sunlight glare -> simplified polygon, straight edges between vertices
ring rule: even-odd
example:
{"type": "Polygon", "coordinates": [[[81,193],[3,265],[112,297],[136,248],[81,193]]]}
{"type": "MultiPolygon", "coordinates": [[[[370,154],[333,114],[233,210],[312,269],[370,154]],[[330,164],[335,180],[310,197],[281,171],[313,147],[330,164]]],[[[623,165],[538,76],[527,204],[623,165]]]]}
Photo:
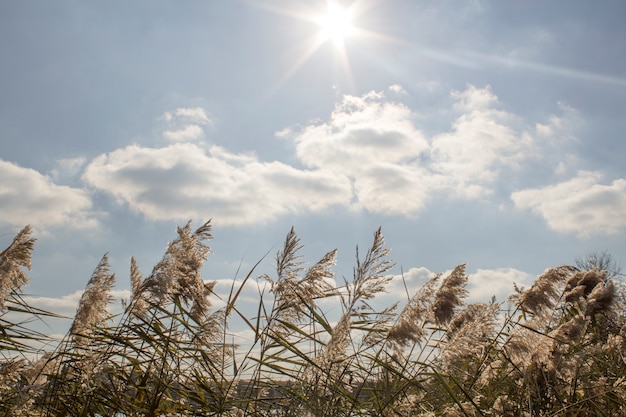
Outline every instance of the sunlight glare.
{"type": "Polygon", "coordinates": [[[350,10],[342,8],[337,3],[329,2],[326,14],[317,18],[317,23],[320,27],[320,31],[319,35],[322,42],[330,41],[336,46],[341,46],[346,38],[354,33],[355,29],[352,25],[352,14],[350,10]]]}

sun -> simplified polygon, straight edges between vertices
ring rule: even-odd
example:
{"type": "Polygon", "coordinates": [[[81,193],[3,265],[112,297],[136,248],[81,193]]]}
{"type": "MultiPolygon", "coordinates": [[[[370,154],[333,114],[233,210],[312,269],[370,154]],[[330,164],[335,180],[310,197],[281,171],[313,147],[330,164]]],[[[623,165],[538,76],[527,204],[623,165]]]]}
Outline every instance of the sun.
{"type": "Polygon", "coordinates": [[[335,46],[339,47],[343,45],[346,38],[354,34],[355,29],[352,23],[352,13],[350,9],[345,9],[339,5],[333,2],[328,2],[326,13],[318,17],[316,21],[319,27],[319,38],[321,42],[331,41],[335,46]]]}
{"type": "Polygon", "coordinates": [[[332,60],[339,64],[344,75],[344,80],[350,90],[354,90],[354,82],[349,57],[349,49],[356,47],[364,40],[371,39],[378,39],[380,35],[355,24],[370,8],[375,0],[350,0],[349,5],[343,6],[341,1],[348,3],[348,0],[306,0],[303,5],[295,7],[282,7],[275,4],[277,0],[246,0],[253,2],[253,5],[275,14],[282,15],[305,23],[308,31],[309,25],[312,31],[300,41],[298,46],[299,54],[285,72],[271,89],[272,93],[277,90],[317,53],[325,44],[333,47],[332,60]],[[354,38],[354,42],[347,42],[348,38],[354,38]]]}

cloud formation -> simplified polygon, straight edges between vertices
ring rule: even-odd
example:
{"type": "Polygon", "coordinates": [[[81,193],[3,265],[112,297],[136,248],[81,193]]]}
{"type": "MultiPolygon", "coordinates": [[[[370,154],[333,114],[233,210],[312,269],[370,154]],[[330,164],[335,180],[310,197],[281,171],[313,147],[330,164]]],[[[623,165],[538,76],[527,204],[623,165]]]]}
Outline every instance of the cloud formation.
{"type": "Polygon", "coordinates": [[[470,85],[466,91],[452,93],[457,100],[454,107],[460,114],[453,124],[452,129],[448,132],[436,135],[433,139],[431,153],[433,171],[441,175],[445,184],[454,192],[467,197],[479,197],[491,193],[490,187],[499,177],[503,170],[509,170],[532,155],[534,144],[532,138],[522,132],[517,132],[513,127],[515,118],[512,114],[498,109],[498,99],[489,88],[479,89],[470,85]]]}
{"type": "MultiPolygon", "coordinates": [[[[215,216],[222,224],[241,225],[269,222],[281,215],[317,212],[336,206],[386,215],[417,217],[434,198],[491,199],[511,199],[518,208],[527,209],[545,218],[549,227],[556,231],[581,235],[616,233],[625,223],[621,208],[624,202],[625,180],[619,179],[608,185],[598,185],[599,173],[582,172],[574,179],[553,186],[524,189],[524,181],[534,172],[565,176],[577,162],[576,157],[566,153],[566,144],[572,141],[572,120],[576,111],[561,104],[562,116],[548,116],[542,123],[530,123],[504,109],[491,89],[469,86],[464,90],[451,93],[453,122],[447,131],[426,133],[420,128],[416,114],[408,105],[388,99],[383,92],[370,92],[359,97],[348,95],[338,102],[327,120],[315,120],[304,126],[283,128],[276,136],[293,142],[299,167],[278,161],[262,161],[252,154],[236,154],[217,146],[208,146],[201,141],[205,126],[213,125],[213,118],[202,108],[179,108],[162,116],[170,128],[162,135],[172,142],[163,147],[128,146],[97,157],[87,164],[81,178],[91,189],[109,194],[133,210],[155,220],[182,220],[215,216]]],[[[15,207],[2,221],[11,225],[39,219],[43,225],[73,224],[83,227],[96,223],[90,219],[92,203],[87,191],[54,184],[50,178],[4,161],[0,168],[4,186],[0,198],[6,207],[15,207]]],[[[60,161],[54,177],[80,168],[86,161],[80,159],[60,161]]],[[[400,86],[392,86],[391,91],[403,91],[400,86]]]]}
{"type": "Polygon", "coordinates": [[[134,210],[156,220],[218,217],[222,224],[242,225],[269,221],[282,214],[298,212],[313,212],[335,205],[346,205],[349,201],[350,185],[346,178],[326,171],[300,170],[279,162],[262,162],[252,155],[233,154],[220,147],[212,147],[207,150],[195,144],[185,143],[159,148],[149,148],[132,145],[98,157],[85,169],[83,176],[85,182],[96,189],[109,193],[134,210]]]}
{"type": "Polygon", "coordinates": [[[550,228],[559,232],[576,234],[582,237],[588,237],[594,235],[623,233],[626,229],[626,180],[618,179],[607,185],[599,184],[602,176],[599,172],[580,171],[575,178],[553,185],[514,192],[511,197],[516,206],[522,209],[527,209],[544,218],[550,228]]]}
{"type": "Polygon", "coordinates": [[[422,163],[422,158],[428,150],[429,146],[423,134],[414,126],[411,110],[405,105],[388,101],[382,93],[370,92],[362,97],[346,96],[335,108],[328,122],[312,124],[303,128],[295,134],[296,152],[298,159],[307,166],[349,177],[353,185],[353,194],[358,206],[369,211],[388,214],[415,215],[424,207],[432,188],[432,181],[426,167],[422,163]]]}
{"type": "Polygon", "coordinates": [[[87,192],[81,189],[56,184],[49,178],[32,169],[24,168],[10,162],[0,160],[0,205],[3,209],[3,214],[0,218],[0,225],[19,227],[29,224],[40,230],[55,226],[78,228],[96,227],[98,223],[93,216],[92,202],[87,192]]]}
{"type": "MultiPolygon", "coordinates": [[[[381,92],[370,92],[360,97],[347,95],[335,106],[327,121],[314,121],[302,127],[288,127],[275,134],[281,139],[294,141],[296,157],[304,169],[278,161],[265,162],[252,155],[234,154],[220,147],[186,143],[200,138],[204,133],[200,125],[213,122],[202,108],[180,108],[164,116],[169,123],[183,122],[187,124],[175,130],[165,131],[164,136],[176,143],[163,147],[129,146],[98,157],[89,164],[82,175],[85,182],[96,189],[111,194],[134,210],[152,219],[185,219],[192,217],[217,216],[222,223],[238,225],[267,222],[284,213],[313,212],[336,206],[388,215],[418,216],[435,196],[450,198],[484,198],[492,194],[496,187],[507,183],[505,174],[517,173],[527,161],[541,157],[541,150],[554,145],[558,136],[569,137],[567,117],[549,117],[545,123],[529,124],[503,109],[490,87],[480,88],[468,86],[467,90],[452,92],[454,121],[448,131],[427,135],[417,126],[415,113],[407,105],[390,100],[381,92]]],[[[399,91],[400,86],[393,86],[392,91],[399,91]]]]}

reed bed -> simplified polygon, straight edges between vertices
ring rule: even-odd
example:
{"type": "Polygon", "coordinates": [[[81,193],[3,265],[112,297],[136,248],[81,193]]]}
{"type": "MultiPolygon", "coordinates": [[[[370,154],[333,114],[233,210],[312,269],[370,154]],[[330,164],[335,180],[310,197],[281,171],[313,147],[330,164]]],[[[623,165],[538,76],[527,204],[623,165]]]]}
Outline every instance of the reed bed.
{"type": "Polygon", "coordinates": [[[7,416],[476,416],[606,416],[626,415],[626,367],[624,298],[618,273],[608,257],[595,255],[572,266],[558,266],[545,271],[528,289],[516,288],[508,299],[468,303],[466,265],[458,265],[447,274],[435,274],[404,303],[378,308],[372,300],[386,290],[393,265],[380,228],[374,232],[372,243],[363,255],[357,247],[353,278],[338,282],[333,272],[337,251],[331,250],[317,262],[307,263],[302,255],[303,245],[292,227],[275,258],[275,274],[256,274],[256,267],[234,284],[219,308],[213,308],[215,282],[205,282],[200,273],[210,251],[211,225],[209,221],[194,231],[189,223],[177,229],[177,235],[150,274],[144,277],[131,258],[130,278],[131,294],[122,314],[113,316],[107,312],[116,278],[110,271],[107,254],[99,262],[86,286],[68,334],[53,351],[36,348],[47,336],[32,330],[32,323],[52,315],[29,305],[22,293],[35,241],[26,226],[0,255],[0,414],[7,416]],[[259,288],[258,303],[251,314],[239,300],[245,288],[259,288]],[[243,327],[253,337],[245,343],[235,342],[232,330],[243,327]],[[328,305],[341,306],[338,315],[327,311],[328,305]]]}

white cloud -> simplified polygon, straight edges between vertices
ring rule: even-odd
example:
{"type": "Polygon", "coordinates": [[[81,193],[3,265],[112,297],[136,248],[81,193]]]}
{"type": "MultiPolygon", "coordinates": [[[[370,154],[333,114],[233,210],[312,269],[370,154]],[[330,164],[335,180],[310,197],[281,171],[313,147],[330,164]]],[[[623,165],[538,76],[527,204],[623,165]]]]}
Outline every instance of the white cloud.
{"type": "MultiPolygon", "coordinates": [[[[547,117],[545,124],[530,124],[513,114],[500,109],[498,99],[491,89],[470,86],[465,90],[452,93],[456,118],[448,131],[427,137],[416,124],[416,114],[405,104],[391,101],[381,92],[370,92],[359,97],[347,95],[338,103],[327,121],[316,120],[303,127],[288,127],[274,133],[278,137],[295,143],[295,156],[307,169],[302,169],[277,161],[265,162],[252,155],[231,153],[221,147],[207,149],[185,142],[203,137],[203,125],[211,120],[203,108],[181,108],[165,114],[165,119],[175,128],[164,131],[164,136],[175,143],[161,148],[130,146],[96,158],[85,170],[83,178],[89,185],[113,195],[133,209],[152,219],[182,219],[213,216],[228,224],[244,224],[269,221],[282,214],[322,210],[333,205],[389,215],[417,216],[434,196],[480,198],[493,194],[493,190],[515,186],[507,182],[512,174],[521,179],[520,173],[530,161],[551,165],[554,152],[544,152],[569,135],[573,110],[562,104],[563,117],[547,117]]],[[[569,167],[554,162],[557,172],[566,173],[569,167]]],[[[390,91],[400,91],[400,86],[391,86],[390,91]]]]}
{"type": "Polygon", "coordinates": [[[468,301],[473,302],[477,301],[486,302],[495,296],[496,300],[500,302],[505,301],[508,296],[514,293],[514,283],[520,287],[528,285],[532,282],[533,278],[530,274],[513,268],[501,268],[493,270],[478,269],[475,273],[469,275],[467,288],[469,291],[468,301]]]}
{"type": "Polygon", "coordinates": [[[164,119],[168,122],[175,120],[183,120],[187,122],[198,124],[212,125],[214,123],[213,118],[209,116],[205,109],[198,107],[193,108],[178,108],[173,112],[164,112],[164,119]]]}
{"type": "Polygon", "coordinates": [[[173,142],[180,142],[197,140],[204,136],[204,132],[203,125],[213,126],[214,122],[213,118],[209,116],[203,108],[199,107],[193,108],[178,108],[173,112],[165,112],[163,118],[171,128],[163,131],[163,137],[173,142]]]}
{"type": "Polygon", "coordinates": [[[176,130],[165,130],[162,135],[167,139],[174,142],[178,142],[191,140],[195,140],[200,138],[204,136],[204,131],[201,126],[193,124],[191,125],[187,125],[180,129],[176,130]]]}
{"type": "MultiPolygon", "coordinates": [[[[453,197],[478,198],[490,194],[505,172],[514,172],[520,169],[523,161],[541,156],[535,134],[518,128],[523,124],[515,115],[499,109],[498,99],[489,87],[480,89],[470,85],[466,90],[451,93],[455,100],[454,109],[458,115],[450,131],[427,138],[415,124],[415,116],[409,107],[403,104],[389,101],[382,93],[371,92],[361,97],[347,96],[338,104],[327,122],[314,122],[297,131],[289,130],[289,135],[294,137],[298,157],[305,165],[344,174],[352,180],[358,206],[373,212],[414,216],[422,210],[433,195],[438,193],[453,197]]],[[[551,134],[556,135],[559,126],[551,126],[551,134]]]]}
{"type": "Polygon", "coordinates": [[[387,101],[381,93],[370,92],[362,97],[345,96],[332,113],[329,122],[309,125],[298,131],[295,138],[297,156],[305,165],[348,176],[354,183],[354,193],[360,207],[375,212],[395,214],[415,214],[423,207],[430,190],[429,180],[419,160],[428,151],[428,144],[423,135],[413,124],[411,110],[405,105],[387,101]]]}
{"type": "Polygon", "coordinates": [[[46,229],[53,226],[79,228],[97,227],[97,222],[92,216],[92,202],[86,191],[56,184],[49,178],[32,169],[24,168],[10,162],[0,160],[0,205],[3,209],[3,214],[0,218],[0,225],[21,226],[29,224],[38,229],[46,229]]]}
{"type": "MultiPolygon", "coordinates": [[[[37,308],[66,317],[73,318],[82,296],[85,290],[79,290],[69,294],[58,297],[32,296],[26,296],[25,299],[29,304],[37,308]]],[[[128,300],[130,297],[130,290],[112,290],[110,293],[112,300],[108,307],[110,312],[121,312],[121,305],[120,300],[128,300]]]]}
{"type": "Polygon", "coordinates": [[[466,91],[452,93],[457,100],[455,107],[461,114],[454,123],[452,131],[434,136],[432,143],[432,169],[442,175],[449,187],[459,194],[474,198],[491,192],[491,186],[500,176],[501,170],[515,168],[516,164],[532,155],[534,143],[529,136],[516,132],[512,126],[515,118],[512,114],[497,109],[498,100],[489,87],[482,89],[470,86],[466,91]]]}
{"type": "Polygon", "coordinates": [[[179,219],[215,217],[223,224],[245,224],[266,222],[281,214],[305,211],[319,211],[334,205],[347,205],[350,199],[350,185],[348,179],[338,174],[319,170],[300,170],[279,162],[260,162],[255,156],[233,154],[219,147],[212,147],[209,151],[192,144],[173,144],[162,148],[146,148],[134,145],[97,157],[86,169],[83,175],[84,180],[96,189],[110,193],[133,209],[152,219],[179,219]]]}
{"type": "MultiPolygon", "coordinates": [[[[468,282],[466,287],[469,292],[466,302],[489,302],[494,295],[497,301],[506,302],[506,298],[514,292],[514,284],[523,287],[528,285],[533,281],[533,277],[528,273],[512,268],[500,268],[495,270],[479,269],[474,273],[469,274],[468,282]]],[[[375,296],[375,302],[377,306],[388,307],[398,301],[401,307],[413,296],[436,274],[423,267],[418,268],[414,267],[398,275],[393,275],[386,288],[386,292],[375,296]]],[[[449,274],[451,270],[442,273],[442,279],[449,274]]]]}
{"type": "Polygon", "coordinates": [[[192,122],[196,123],[212,125],[214,121],[209,117],[207,113],[203,108],[199,107],[193,108],[180,108],[176,109],[175,114],[177,117],[187,119],[192,122]]]}
{"type": "Polygon", "coordinates": [[[81,297],[84,291],[80,290],[67,295],[56,297],[32,296],[26,297],[26,301],[30,304],[40,309],[67,317],[72,317],[76,311],[81,297]]]}
{"type": "Polygon", "coordinates": [[[544,218],[550,228],[558,232],[573,233],[583,237],[599,234],[613,234],[622,233],[626,227],[626,179],[616,179],[609,185],[598,184],[602,174],[596,172],[580,171],[576,177],[561,183],[541,188],[527,189],[513,193],[511,197],[517,207],[530,210],[534,213],[544,218]]]}

